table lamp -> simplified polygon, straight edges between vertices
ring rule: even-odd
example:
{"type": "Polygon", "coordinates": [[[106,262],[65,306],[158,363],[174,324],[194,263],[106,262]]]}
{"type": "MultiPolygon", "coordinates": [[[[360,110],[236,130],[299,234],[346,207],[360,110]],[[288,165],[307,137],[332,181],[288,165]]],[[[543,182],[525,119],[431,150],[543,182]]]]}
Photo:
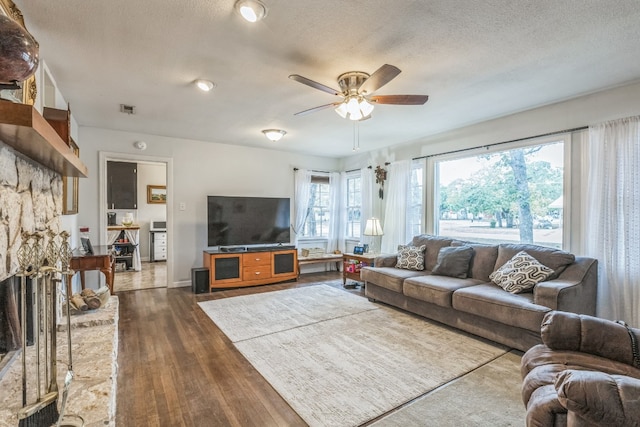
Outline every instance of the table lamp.
{"type": "Polygon", "coordinates": [[[372,217],[366,221],[365,229],[363,234],[366,236],[372,236],[372,253],[376,253],[375,249],[375,245],[374,243],[377,236],[381,236],[384,234],[379,218],[372,217]]]}

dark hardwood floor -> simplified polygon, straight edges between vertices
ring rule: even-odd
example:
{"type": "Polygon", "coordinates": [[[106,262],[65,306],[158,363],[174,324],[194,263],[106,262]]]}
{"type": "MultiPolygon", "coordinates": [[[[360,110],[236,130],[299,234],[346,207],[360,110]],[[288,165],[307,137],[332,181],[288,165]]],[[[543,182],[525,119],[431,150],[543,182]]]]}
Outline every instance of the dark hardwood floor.
{"type": "MultiPolygon", "coordinates": [[[[305,286],[314,283],[340,279],[340,272],[304,274],[297,282],[221,291],[208,294],[193,295],[190,288],[140,290],[116,293],[120,299],[118,375],[116,422],[120,426],[306,426],[304,422],[234,347],[230,341],[196,304],[200,301],[305,286]]],[[[364,296],[361,288],[349,291],[364,296]]],[[[334,286],[342,288],[342,280],[334,286]]]]}

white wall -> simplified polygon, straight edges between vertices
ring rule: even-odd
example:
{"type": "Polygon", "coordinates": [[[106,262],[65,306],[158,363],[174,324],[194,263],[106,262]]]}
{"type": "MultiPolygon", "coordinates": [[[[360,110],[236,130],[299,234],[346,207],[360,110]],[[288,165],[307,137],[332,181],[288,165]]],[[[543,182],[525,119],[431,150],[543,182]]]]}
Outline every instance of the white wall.
{"type": "Polygon", "coordinates": [[[468,126],[418,140],[408,144],[398,145],[360,155],[343,158],[342,169],[347,170],[358,168],[371,164],[382,165],[386,161],[400,160],[438,154],[455,150],[478,147],[489,144],[520,139],[553,132],[585,126],[596,123],[640,114],[640,81],[636,83],[596,93],[500,118],[468,126]]]}
{"type": "Polygon", "coordinates": [[[190,285],[190,268],[202,266],[202,252],[206,245],[206,195],[234,195],[288,197],[293,198],[293,167],[330,171],[338,170],[339,161],[335,159],[281,152],[273,150],[242,147],[226,144],[220,144],[80,126],[79,133],[80,158],[89,168],[89,179],[80,179],[79,206],[79,223],[88,225],[93,230],[98,230],[100,220],[99,197],[99,151],[152,156],[172,159],[173,170],[169,171],[167,213],[169,232],[169,255],[174,265],[170,272],[170,285],[190,285]],[[134,149],[133,142],[144,140],[148,147],[144,152],[134,149]],[[178,210],[179,203],[185,203],[185,211],[178,210]]]}
{"type": "Polygon", "coordinates": [[[151,221],[166,221],[166,204],[151,204],[147,203],[147,185],[166,186],[166,164],[138,162],[137,167],[137,222],[140,226],[140,240],[139,244],[141,259],[148,262],[150,256],[149,239],[149,230],[151,221]]]}
{"type": "MultiPolygon", "coordinates": [[[[570,129],[578,128],[605,121],[632,116],[640,115],[640,82],[596,93],[500,118],[457,129],[413,142],[342,159],[341,170],[357,169],[367,165],[383,165],[387,162],[440,154],[457,150],[480,147],[491,144],[515,140],[570,129]]],[[[586,131],[573,132],[572,139],[571,201],[572,207],[570,222],[572,227],[564,248],[578,254],[583,253],[584,239],[580,232],[583,221],[581,205],[584,198],[584,181],[589,172],[581,169],[581,147],[587,139],[585,135],[586,131]]],[[[427,227],[432,219],[432,213],[427,211],[427,227]]],[[[432,180],[427,176],[427,191],[432,180]]],[[[432,230],[426,227],[427,233],[432,230]]]]}

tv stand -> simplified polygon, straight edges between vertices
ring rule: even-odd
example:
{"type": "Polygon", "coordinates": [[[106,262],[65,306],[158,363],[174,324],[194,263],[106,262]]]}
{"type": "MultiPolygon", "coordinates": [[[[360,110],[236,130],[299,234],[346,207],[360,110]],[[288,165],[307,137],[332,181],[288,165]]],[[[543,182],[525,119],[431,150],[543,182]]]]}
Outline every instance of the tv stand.
{"type": "MultiPolygon", "coordinates": [[[[209,269],[209,290],[263,285],[298,279],[297,251],[294,246],[271,246],[269,247],[243,247],[243,252],[233,251],[225,251],[221,248],[217,250],[204,250],[203,255],[203,265],[209,269]]],[[[225,249],[235,249],[233,246],[225,249]]]]}

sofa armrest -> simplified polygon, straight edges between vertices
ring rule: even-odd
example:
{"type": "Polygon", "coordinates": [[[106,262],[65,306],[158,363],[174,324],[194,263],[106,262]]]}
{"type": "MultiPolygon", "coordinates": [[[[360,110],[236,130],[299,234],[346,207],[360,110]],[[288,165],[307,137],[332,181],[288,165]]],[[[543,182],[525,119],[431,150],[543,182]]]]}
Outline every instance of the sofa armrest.
{"type": "Polygon", "coordinates": [[[559,374],[554,385],[558,395],[558,402],[580,420],[585,421],[587,425],[630,426],[640,426],[640,380],[629,377],[617,375],[611,375],[601,372],[574,370],[566,370],[559,374]]]}
{"type": "Polygon", "coordinates": [[[628,328],[618,323],[608,320],[590,316],[564,312],[553,311],[545,314],[541,328],[541,337],[544,344],[552,350],[565,350],[586,353],[602,357],[627,364],[640,369],[636,363],[631,333],[636,337],[636,341],[640,343],[640,329],[628,328]]]}
{"type": "Polygon", "coordinates": [[[558,278],[553,280],[538,283],[534,289],[534,303],[540,305],[548,307],[554,310],[558,310],[591,315],[595,315],[597,294],[597,260],[592,258],[580,257],[576,257],[575,262],[566,268],[558,278]]]}
{"type": "Polygon", "coordinates": [[[374,261],[375,268],[376,267],[394,267],[397,263],[397,256],[398,255],[395,254],[391,255],[381,255],[376,257],[374,261]]]}

